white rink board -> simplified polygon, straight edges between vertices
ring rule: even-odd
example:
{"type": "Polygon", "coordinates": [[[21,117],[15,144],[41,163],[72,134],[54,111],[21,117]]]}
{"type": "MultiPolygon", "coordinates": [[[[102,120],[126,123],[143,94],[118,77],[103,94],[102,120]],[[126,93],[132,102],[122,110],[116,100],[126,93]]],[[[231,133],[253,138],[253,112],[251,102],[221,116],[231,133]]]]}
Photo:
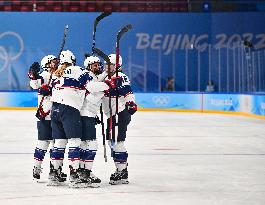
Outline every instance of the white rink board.
{"type": "Polygon", "coordinates": [[[33,183],[32,178],[33,154],[37,133],[36,126],[35,111],[0,111],[0,160],[1,164],[0,175],[0,205],[29,205],[33,204],[44,205],[50,204],[63,205],[83,204],[96,205],[180,205],[265,205],[265,121],[261,120],[238,116],[209,114],[189,113],[138,112],[134,116],[128,132],[127,145],[129,156],[129,179],[131,183],[127,185],[112,186],[108,184],[109,175],[115,170],[108,152],[109,159],[108,164],[104,162],[102,145],[102,138],[100,134],[100,127],[98,127],[99,151],[95,161],[94,173],[103,180],[102,187],[95,189],[70,189],[66,186],[62,187],[47,187],[48,157],[44,163],[43,183],[33,183]]]}

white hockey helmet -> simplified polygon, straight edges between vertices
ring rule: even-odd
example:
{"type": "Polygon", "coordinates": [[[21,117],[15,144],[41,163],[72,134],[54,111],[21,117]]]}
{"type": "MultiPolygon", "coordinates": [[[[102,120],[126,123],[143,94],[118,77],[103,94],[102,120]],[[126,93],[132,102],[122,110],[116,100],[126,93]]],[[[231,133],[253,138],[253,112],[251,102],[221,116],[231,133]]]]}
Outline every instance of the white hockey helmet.
{"type": "MultiPolygon", "coordinates": [[[[111,54],[108,56],[110,60],[110,63],[116,65],[116,54],[111,54]]],[[[119,54],[119,66],[122,66],[122,58],[119,54]]]]}
{"type": "Polygon", "coordinates": [[[76,61],[76,57],[74,55],[70,50],[65,50],[67,51],[62,51],[60,55],[60,64],[67,63],[74,65],[75,65],[76,61]]]}
{"type": "Polygon", "coordinates": [[[43,57],[41,61],[41,66],[44,70],[47,69],[46,65],[48,64],[53,60],[57,58],[53,55],[48,55],[44,57],[43,57]]]}
{"type": "Polygon", "coordinates": [[[90,56],[86,58],[84,62],[84,67],[87,68],[89,64],[90,65],[96,63],[100,63],[100,59],[96,56],[90,56]]]}

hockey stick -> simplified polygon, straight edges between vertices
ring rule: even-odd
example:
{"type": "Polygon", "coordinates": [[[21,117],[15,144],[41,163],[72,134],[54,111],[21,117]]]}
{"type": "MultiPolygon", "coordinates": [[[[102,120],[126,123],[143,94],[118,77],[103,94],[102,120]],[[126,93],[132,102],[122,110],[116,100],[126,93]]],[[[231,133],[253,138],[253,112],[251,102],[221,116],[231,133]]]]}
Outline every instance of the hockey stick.
{"type": "Polygon", "coordinates": [[[93,35],[92,46],[92,54],[86,53],[85,54],[85,58],[86,58],[94,54],[93,51],[94,47],[95,49],[96,41],[96,36],[97,26],[100,21],[104,18],[112,14],[110,13],[112,12],[104,12],[102,13],[98,16],[97,17],[94,21],[93,33],[92,37],[93,35]]]}
{"type": "Polygon", "coordinates": [[[111,12],[104,12],[102,13],[96,18],[94,22],[93,35],[92,51],[92,56],[94,52],[93,49],[95,48],[96,42],[96,31],[98,23],[103,19],[108,16],[111,15],[111,12]]]}
{"type": "MultiPolygon", "coordinates": [[[[45,118],[50,112],[49,110],[46,114],[43,109],[43,105],[44,97],[46,96],[42,96],[40,103],[35,116],[40,120],[46,119],[45,118]],[[43,116],[40,115],[40,113],[44,113],[46,115],[43,119],[43,116]]],[[[60,55],[65,45],[67,35],[69,26],[67,24],[64,29],[63,39],[61,45],[59,53],[57,59],[57,61],[59,61],[60,55]]],[[[54,73],[51,73],[51,74],[48,81],[47,85],[50,85],[52,78],[52,74],[54,73]]],[[[58,67],[58,64],[55,66],[58,67]]]]}
{"type": "MultiPolygon", "coordinates": [[[[133,25],[129,24],[125,26],[117,33],[116,44],[116,66],[115,71],[117,79],[118,77],[118,72],[121,65],[119,65],[120,44],[120,41],[124,34],[130,30],[131,28],[132,30],[132,26],[133,25]]],[[[116,104],[115,117],[115,122],[116,120],[116,116],[118,113],[118,100],[119,96],[118,92],[118,88],[117,87],[116,98],[115,96],[116,100],[116,104]]],[[[116,138],[115,131],[115,126],[112,133],[114,137],[115,138],[116,138]]],[[[117,141],[117,139],[114,140],[117,141]]]]}
{"type": "Polygon", "coordinates": [[[105,162],[107,162],[106,146],[106,140],[105,129],[103,119],[103,110],[102,105],[101,103],[100,109],[101,123],[102,132],[103,140],[104,155],[105,162]]]}
{"type": "MultiPolygon", "coordinates": [[[[93,33],[92,51],[92,55],[94,54],[94,50],[96,43],[96,36],[97,26],[101,20],[110,15],[111,15],[111,12],[104,12],[102,13],[96,18],[94,22],[93,33]]],[[[106,141],[105,132],[104,123],[103,112],[102,103],[100,106],[101,125],[102,129],[103,142],[104,152],[104,156],[105,162],[107,162],[106,147],[106,141]]]]}
{"type": "MultiPolygon", "coordinates": [[[[109,80],[111,78],[110,67],[110,60],[108,56],[100,50],[94,47],[93,49],[93,53],[95,53],[106,61],[108,66],[108,76],[109,80]]],[[[113,138],[111,134],[112,130],[112,115],[111,98],[111,94],[109,91],[109,108],[110,112],[109,125],[109,138],[112,142],[113,140],[113,138]]],[[[103,114],[102,110],[102,106],[101,105],[100,112],[101,110],[102,122],[103,123],[102,126],[103,141],[104,151],[104,156],[105,160],[107,159],[106,152],[106,147],[105,143],[106,139],[104,131],[103,114]]],[[[112,149],[112,147],[110,148],[112,149]]],[[[112,154],[112,150],[111,151],[112,154]]]]}

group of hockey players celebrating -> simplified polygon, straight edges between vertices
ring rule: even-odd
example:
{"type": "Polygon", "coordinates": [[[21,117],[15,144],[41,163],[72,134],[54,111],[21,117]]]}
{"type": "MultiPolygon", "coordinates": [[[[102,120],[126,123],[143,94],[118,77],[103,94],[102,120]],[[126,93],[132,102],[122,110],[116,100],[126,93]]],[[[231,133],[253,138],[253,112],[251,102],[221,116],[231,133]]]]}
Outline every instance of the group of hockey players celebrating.
{"type": "Polygon", "coordinates": [[[86,187],[100,187],[101,180],[93,174],[92,169],[94,160],[98,147],[96,135],[96,124],[101,122],[97,115],[101,106],[104,113],[107,117],[107,125],[106,127],[107,139],[112,150],[112,156],[117,170],[110,177],[110,184],[114,185],[119,184],[128,184],[128,177],[127,162],[128,154],[125,145],[127,127],[131,121],[131,117],[137,110],[137,106],[135,103],[135,98],[131,88],[129,79],[122,71],[122,59],[120,55],[118,65],[116,65],[116,54],[109,54],[110,63],[107,67],[106,61],[103,67],[100,58],[95,55],[87,56],[84,62],[84,67],[80,67],[76,65],[76,57],[69,49],[61,52],[59,58],[52,55],[48,55],[43,58],[40,63],[34,62],[31,66],[28,73],[31,88],[38,89],[38,104],[39,106],[37,114],[38,119],[37,123],[38,137],[37,143],[34,154],[34,159],[33,178],[39,180],[42,172],[42,163],[49,146],[50,148],[50,170],[48,180],[48,185],[52,186],[56,186],[64,184],[68,181],[69,187],[75,188],[86,187]],[[68,148],[69,174],[65,174],[62,170],[66,146],[68,148]],[[115,141],[111,140],[116,136],[110,136],[110,130],[115,129],[116,126],[118,131],[115,141]],[[40,65],[42,69],[40,72],[40,65]]]}

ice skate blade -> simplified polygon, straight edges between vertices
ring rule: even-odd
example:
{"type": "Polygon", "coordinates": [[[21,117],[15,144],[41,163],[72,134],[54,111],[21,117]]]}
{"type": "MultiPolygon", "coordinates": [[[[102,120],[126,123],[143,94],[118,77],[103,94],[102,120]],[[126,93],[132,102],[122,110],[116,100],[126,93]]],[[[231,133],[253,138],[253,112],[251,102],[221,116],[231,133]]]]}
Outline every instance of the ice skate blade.
{"type": "Polygon", "coordinates": [[[67,181],[67,178],[62,178],[63,183],[64,182],[67,181]]]}
{"type": "Polygon", "coordinates": [[[89,182],[88,187],[93,188],[99,188],[101,185],[101,183],[90,183],[89,182]]]}
{"type": "Polygon", "coordinates": [[[33,181],[37,183],[39,183],[41,180],[38,178],[33,178],[33,181]]]}
{"type": "Polygon", "coordinates": [[[48,181],[47,186],[63,186],[64,184],[64,182],[52,181],[48,181]]]}
{"type": "MultiPolygon", "coordinates": [[[[59,183],[62,183],[67,181],[67,178],[61,178],[59,183]]],[[[48,176],[48,180],[51,180],[50,176],[49,178],[48,176]]]]}
{"type": "Polygon", "coordinates": [[[129,181],[127,179],[124,179],[116,181],[112,180],[110,181],[109,184],[114,185],[125,184],[129,184],[129,181]]]}
{"type": "Polygon", "coordinates": [[[69,188],[77,189],[82,188],[87,188],[88,186],[88,184],[86,183],[72,183],[70,182],[68,186],[69,186],[69,188]]]}

